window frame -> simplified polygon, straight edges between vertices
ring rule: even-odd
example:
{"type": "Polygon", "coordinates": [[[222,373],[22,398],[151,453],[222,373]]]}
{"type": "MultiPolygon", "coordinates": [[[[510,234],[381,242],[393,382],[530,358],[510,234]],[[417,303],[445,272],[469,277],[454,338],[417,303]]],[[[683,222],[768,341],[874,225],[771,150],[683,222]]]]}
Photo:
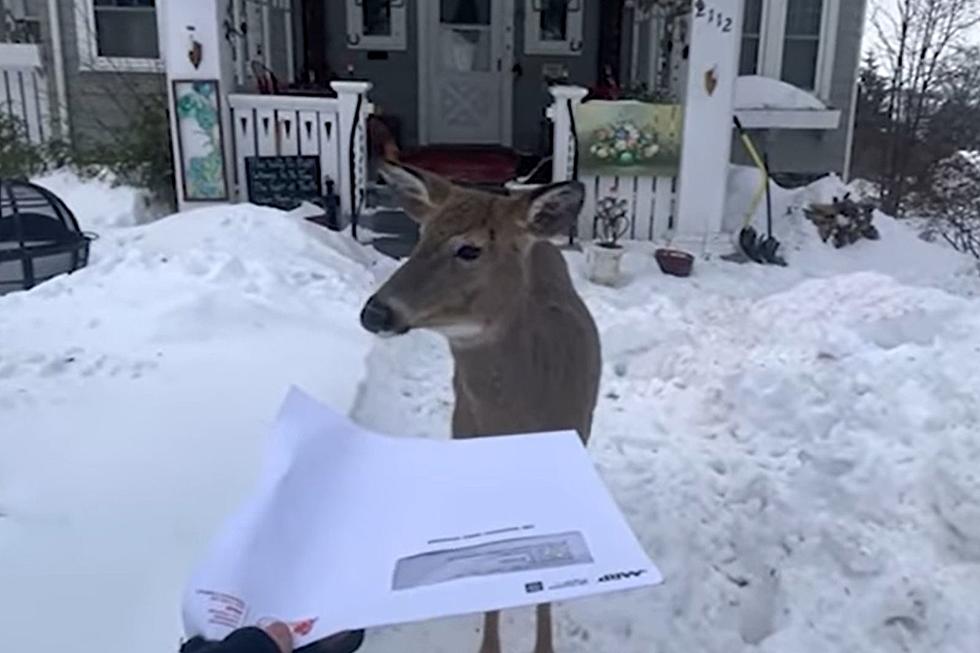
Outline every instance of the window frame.
{"type": "Polygon", "coordinates": [[[357,50],[374,50],[397,51],[407,50],[407,29],[406,10],[407,0],[389,0],[391,12],[391,35],[365,35],[363,29],[364,21],[363,0],[346,0],[345,4],[346,12],[346,48],[357,50]]]}
{"type": "MultiPolygon", "coordinates": [[[[773,78],[782,81],[782,69],[786,30],[786,23],[788,8],[788,0],[763,0],[758,59],[756,65],[757,75],[773,78]]],[[[824,102],[829,102],[831,94],[839,24],[840,0],[823,0],[822,6],[814,89],[803,89],[813,93],[824,102]]]]}
{"type": "Polygon", "coordinates": [[[161,37],[163,30],[161,0],[158,0],[153,8],[157,26],[159,56],[155,58],[123,57],[110,57],[99,55],[94,0],[73,0],[76,20],[75,24],[79,58],[79,70],[87,72],[164,73],[165,69],[163,58],[163,46],[161,37]]]}
{"type": "Polygon", "coordinates": [[[567,12],[566,34],[563,40],[547,40],[541,39],[539,30],[541,9],[534,8],[543,0],[524,0],[524,39],[523,50],[526,55],[575,56],[581,55],[583,48],[583,25],[586,0],[570,0],[570,6],[577,6],[577,10],[567,12]]]}

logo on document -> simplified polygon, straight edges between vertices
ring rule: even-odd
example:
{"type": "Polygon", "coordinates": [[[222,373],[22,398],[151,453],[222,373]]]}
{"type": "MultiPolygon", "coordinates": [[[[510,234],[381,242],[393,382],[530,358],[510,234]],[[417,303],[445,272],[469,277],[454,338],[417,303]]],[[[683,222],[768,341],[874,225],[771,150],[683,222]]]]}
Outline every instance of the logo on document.
{"type": "Polygon", "coordinates": [[[525,589],[527,593],[535,593],[543,591],[544,587],[542,582],[532,582],[525,584],[525,589]]]}
{"type": "Polygon", "coordinates": [[[636,578],[646,573],[646,570],[631,570],[631,571],[611,573],[603,576],[598,579],[599,583],[618,581],[632,578],[636,578]]]}

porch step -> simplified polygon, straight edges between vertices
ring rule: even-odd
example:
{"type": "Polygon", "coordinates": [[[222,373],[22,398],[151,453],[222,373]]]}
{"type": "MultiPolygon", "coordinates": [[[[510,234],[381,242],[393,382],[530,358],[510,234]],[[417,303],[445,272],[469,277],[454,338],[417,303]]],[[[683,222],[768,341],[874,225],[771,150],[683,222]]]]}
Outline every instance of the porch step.
{"type": "Polygon", "coordinates": [[[521,156],[509,148],[485,146],[467,146],[425,146],[412,151],[400,153],[400,158],[402,162],[443,176],[457,182],[498,186],[502,185],[516,176],[521,156]]]}
{"type": "Polygon", "coordinates": [[[397,237],[385,237],[374,238],[371,244],[374,249],[383,254],[392,258],[400,260],[409,256],[415,247],[415,241],[397,237]]]}
{"type": "Polygon", "coordinates": [[[411,237],[413,241],[417,239],[419,230],[418,225],[403,211],[395,209],[384,209],[374,212],[362,214],[358,220],[358,224],[376,233],[411,237]]]}

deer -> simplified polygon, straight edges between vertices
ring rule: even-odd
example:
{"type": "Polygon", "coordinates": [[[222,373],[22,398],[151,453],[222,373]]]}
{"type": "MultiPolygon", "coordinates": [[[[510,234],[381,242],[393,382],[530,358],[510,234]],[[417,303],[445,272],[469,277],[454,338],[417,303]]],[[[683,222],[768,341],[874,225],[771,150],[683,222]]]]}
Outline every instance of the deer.
{"type": "MultiPolygon", "coordinates": [[[[455,398],[451,421],[453,439],[536,432],[576,431],[585,446],[589,441],[599,385],[601,354],[597,326],[584,302],[575,289],[562,252],[549,240],[568,231],[584,204],[584,186],[577,181],[555,183],[530,191],[506,195],[457,185],[443,177],[409,166],[387,162],[378,169],[408,215],[420,225],[420,239],[410,256],[366,302],[359,317],[365,330],[381,336],[397,336],[419,328],[436,332],[447,338],[454,365],[452,387],[455,398]]],[[[553,653],[552,611],[549,603],[536,606],[535,653],[553,653]]],[[[500,653],[499,610],[485,613],[480,653],[500,653]]]]}

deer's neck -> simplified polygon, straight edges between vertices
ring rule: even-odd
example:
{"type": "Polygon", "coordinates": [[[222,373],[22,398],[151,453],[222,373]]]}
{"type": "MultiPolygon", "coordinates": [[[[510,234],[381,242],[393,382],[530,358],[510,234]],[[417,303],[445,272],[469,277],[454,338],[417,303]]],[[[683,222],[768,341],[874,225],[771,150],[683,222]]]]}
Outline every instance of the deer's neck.
{"type": "Polygon", "coordinates": [[[467,417],[475,433],[508,433],[575,428],[585,436],[588,432],[599,375],[599,344],[594,322],[573,287],[560,251],[555,250],[534,261],[529,286],[509,311],[477,337],[470,339],[450,339],[455,366],[454,383],[457,405],[467,417]]]}

